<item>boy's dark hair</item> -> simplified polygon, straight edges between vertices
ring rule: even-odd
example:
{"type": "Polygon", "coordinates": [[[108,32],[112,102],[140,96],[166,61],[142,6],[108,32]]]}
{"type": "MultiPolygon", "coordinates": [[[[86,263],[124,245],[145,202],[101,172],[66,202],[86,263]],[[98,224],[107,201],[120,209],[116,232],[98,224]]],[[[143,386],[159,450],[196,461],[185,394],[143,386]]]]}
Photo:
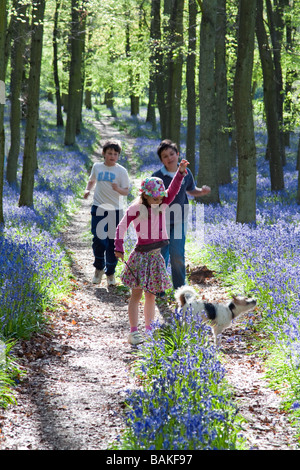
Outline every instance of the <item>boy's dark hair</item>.
{"type": "Polygon", "coordinates": [[[102,149],[103,153],[105,153],[107,149],[113,148],[111,149],[113,149],[120,154],[122,149],[120,141],[113,139],[109,140],[107,140],[104,144],[102,149]]]}
{"type": "Polygon", "coordinates": [[[161,159],[161,152],[166,149],[168,148],[172,148],[176,153],[178,153],[178,149],[177,144],[168,139],[163,139],[165,140],[161,141],[157,149],[157,153],[160,159],[161,159]]]}

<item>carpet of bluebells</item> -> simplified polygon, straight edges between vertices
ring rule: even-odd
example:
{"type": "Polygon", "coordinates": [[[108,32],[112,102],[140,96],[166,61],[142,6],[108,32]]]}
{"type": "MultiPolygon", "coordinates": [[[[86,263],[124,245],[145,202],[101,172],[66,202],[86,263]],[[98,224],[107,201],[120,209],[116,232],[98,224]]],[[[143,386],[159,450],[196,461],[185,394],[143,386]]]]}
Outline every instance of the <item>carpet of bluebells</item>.
{"type": "MultiPolygon", "coordinates": [[[[55,127],[55,107],[50,103],[42,101],[40,107],[40,122],[37,145],[38,153],[38,169],[35,176],[34,201],[33,207],[18,207],[19,190],[21,178],[22,158],[22,146],[19,159],[18,183],[16,187],[11,187],[5,181],[3,201],[5,226],[1,228],[0,241],[0,335],[5,338],[29,337],[31,333],[39,328],[44,319],[43,310],[65,290],[67,276],[69,272],[65,253],[60,245],[59,230],[69,219],[76,204],[76,198],[85,183],[87,159],[96,135],[85,129],[79,137],[77,146],[73,148],[65,147],[63,143],[64,131],[55,127]]],[[[9,141],[8,116],[6,123],[7,133],[6,137],[9,141]]]]}
{"type": "Polygon", "coordinates": [[[236,417],[237,411],[224,386],[225,369],[216,356],[216,350],[208,340],[209,336],[207,329],[196,315],[191,311],[183,318],[182,311],[175,311],[174,315],[167,326],[157,323],[146,341],[139,349],[140,358],[136,362],[136,375],[142,386],[130,394],[127,400],[128,411],[126,417],[128,428],[118,443],[122,449],[159,450],[196,450],[237,449],[242,442],[236,417]]]}
{"type": "MultiPolygon", "coordinates": [[[[236,224],[237,186],[237,168],[232,168],[232,183],[220,187],[221,205],[204,206],[204,226],[198,234],[194,228],[189,234],[186,250],[189,260],[199,265],[206,264],[217,272],[230,291],[242,293],[256,297],[258,301],[259,320],[249,316],[246,327],[263,332],[261,350],[268,353],[268,377],[284,396],[284,404],[291,412],[299,430],[300,388],[300,221],[299,206],[296,202],[297,185],[296,156],[299,135],[291,135],[290,147],[286,148],[287,163],[284,168],[285,189],[274,194],[270,189],[269,164],[265,157],[267,139],[265,126],[262,122],[256,124],[257,170],[257,218],[255,226],[236,224]],[[204,246],[198,243],[204,229],[204,246]]],[[[160,346],[152,338],[148,348],[148,360],[142,359],[142,372],[148,379],[141,390],[130,394],[128,402],[130,410],[128,414],[129,440],[143,448],[172,448],[183,449],[206,448],[234,448],[238,442],[235,425],[221,430],[217,441],[213,431],[218,430],[216,423],[212,428],[207,424],[211,420],[225,423],[225,415],[233,416],[228,403],[215,395],[213,400],[204,393],[196,393],[203,385],[202,380],[192,386],[187,383],[199,373],[201,377],[205,368],[204,349],[210,356],[206,368],[221,368],[216,355],[210,351],[208,345],[193,348],[188,339],[184,346],[166,360],[164,346],[160,346]],[[157,350],[163,374],[152,374],[153,355],[151,349],[157,350]],[[187,370],[183,370],[179,356],[185,357],[183,350],[192,356],[186,359],[187,370]],[[217,406],[219,418],[212,418],[218,400],[222,401],[222,406],[217,406]],[[190,378],[190,361],[193,361],[194,373],[190,378]]],[[[150,174],[161,166],[155,151],[160,139],[152,134],[141,119],[132,119],[131,126],[137,138],[135,151],[141,162],[140,172],[150,174]]],[[[181,157],[185,156],[185,144],[181,143],[181,157]]],[[[196,158],[196,172],[199,162],[199,154],[196,158]]],[[[128,117],[124,114],[120,119],[128,121],[128,117]]],[[[191,219],[191,226],[198,226],[191,219]]],[[[180,331],[174,327],[172,331],[180,331]]],[[[214,378],[216,384],[220,382],[214,378]]]]}
{"type": "MultiPolygon", "coordinates": [[[[261,321],[249,320],[249,327],[265,331],[264,347],[270,353],[269,377],[287,393],[287,401],[296,419],[299,415],[300,401],[300,333],[299,310],[300,256],[299,207],[296,203],[297,180],[296,163],[296,136],[292,136],[291,147],[287,149],[287,163],[285,167],[285,190],[271,194],[268,164],[265,160],[266,136],[264,125],[259,125],[256,132],[258,161],[257,176],[257,225],[252,227],[235,223],[237,195],[237,169],[232,169],[232,183],[220,188],[221,205],[204,207],[204,226],[199,234],[195,228],[188,234],[187,255],[197,264],[206,264],[217,271],[229,288],[257,297],[261,321]],[[194,242],[204,237],[203,245],[194,242]]],[[[190,321],[182,318],[180,312],[175,312],[168,328],[158,324],[139,350],[135,371],[141,387],[129,393],[127,400],[128,409],[126,430],[120,439],[119,448],[136,449],[234,449],[240,446],[238,419],[224,383],[225,373],[217,352],[207,341],[207,335],[204,328],[191,312],[190,321]]],[[[0,234],[0,335],[5,338],[28,335],[39,327],[45,306],[59,295],[66,285],[67,265],[65,255],[59,243],[59,231],[71,215],[77,195],[84,185],[89,151],[96,138],[89,126],[78,138],[78,146],[74,149],[63,147],[63,131],[56,130],[53,104],[42,102],[38,146],[39,168],[37,172],[33,208],[18,208],[18,188],[4,187],[5,226],[0,234]]],[[[125,113],[118,118],[136,135],[135,157],[140,164],[139,172],[149,174],[160,166],[156,151],[159,140],[144,123],[144,119],[133,119],[125,113]]],[[[182,143],[181,156],[186,151],[182,143]]],[[[191,217],[198,211],[191,211],[191,217]]]]}

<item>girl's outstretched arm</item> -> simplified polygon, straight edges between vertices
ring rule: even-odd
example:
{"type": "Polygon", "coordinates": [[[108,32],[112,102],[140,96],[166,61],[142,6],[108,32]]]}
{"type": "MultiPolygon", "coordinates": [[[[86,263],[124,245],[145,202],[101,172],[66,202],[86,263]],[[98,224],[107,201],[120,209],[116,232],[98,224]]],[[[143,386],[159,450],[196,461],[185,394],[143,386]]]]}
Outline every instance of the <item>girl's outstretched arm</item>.
{"type": "Polygon", "coordinates": [[[184,177],[187,172],[186,168],[189,163],[188,161],[183,159],[180,163],[178,169],[167,190],[168,195],[163,199],[163,203],[167,204],[169,205],[174,199],[176,195],[179,191],[181,186],[182,181],[184,177]]]}
{"type": "Polygon", "coordinates": [[[179,165],[179,169],[180,173],[184,174],[186,173],[186,169],[189,164],[188,160],[182,159],[179,165]]]}

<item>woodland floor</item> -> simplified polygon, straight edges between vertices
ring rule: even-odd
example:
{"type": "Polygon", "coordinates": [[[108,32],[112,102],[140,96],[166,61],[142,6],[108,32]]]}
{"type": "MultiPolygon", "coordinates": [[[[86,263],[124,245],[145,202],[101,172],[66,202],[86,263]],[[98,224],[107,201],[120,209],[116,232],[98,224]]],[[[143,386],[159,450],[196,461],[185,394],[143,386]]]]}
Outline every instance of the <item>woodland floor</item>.
{"type": "MultiPolygon", "coordinates": [[[[81,209],[74,217],[63,236],[64,243],[73,256],[74,287],[71,297],[62,302],[55,312],[49,312],[50,324],[47,332],[37,334],[29,341],[20,341],[14,349],[18,362],[24,367],[26,374],[16,389],[17,405],[10,406],[7,410],[0,410],[0,450],[105,450],[117,437],[124,426],[122,416],[124,409],[124,400],[127,390],[136,386],[134,379],[130,372],[130,366],[135,350],[127,343],[128,327],[127,305],[128,297],[117,292],[115,287],[107,288],[105,278],[99,286],[95,286],[90,282],[94,271],[90,238],[84,235],[89,231],[91,199],[83,200],[81,209]]],[[[249,448],[257,450],[297,450],[297,440],[293,437],[294,431],[289,422],[288,417],[280,408],[280,396],[269,388],[264,376],[264,361],[256,352],[251,333],[241,327],[237,322],[222,335],[222,355],[227,372],[227,381],[232,385],[234,397],[238,405],[240,414],[245,418],[243,433],[249,448]]],[[[195,284],[201,296],[209,301],[228,300],[225,289],[201,266],[192,273],[190,282],[195,284]]],[[[118,136],[118,130],[111,126],[111,118],[107,116],[95,124],[99,130],[100,142],[111,136],[118,136]]],[[[126,151],[130,157],[133,140],[129,136],[126,151]]],[[[96,152],[93,158],[99,157],[96,152]]]]}

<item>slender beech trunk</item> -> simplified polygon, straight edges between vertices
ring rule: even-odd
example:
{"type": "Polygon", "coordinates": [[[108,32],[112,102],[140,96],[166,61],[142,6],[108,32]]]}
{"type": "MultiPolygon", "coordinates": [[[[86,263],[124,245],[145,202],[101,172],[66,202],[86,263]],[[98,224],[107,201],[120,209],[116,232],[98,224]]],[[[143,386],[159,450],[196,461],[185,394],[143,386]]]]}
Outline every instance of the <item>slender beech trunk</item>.
{"type": "Polygon", "coordinates": [[[58,70],[58,47],[57,43],[58,29],[58,17],[60,8],[61,0],[56,0],[56,4],[54,18],[54,23],[52,43],[53,43],[53,71],[55,88],[56,102],[56,115],[57,127],[63,127],[64,123],[62,113],[62,102],[61,97],[59,77],[58,70]]]}
{"type": "Polygon", "coordinates": [[[269,28],[271,37],[273,54],[274,69],[275,81],[276,97],[279,126],[280,149],[282,164],[286,165],[285,145],[285,141],[283,121],[283,112],[284,96],[283,87],[281,50],[282,44],[284,25],[283,17],[284,9],[280,2],[272,8],[271,0],[266,0],[269,28]]]}
{"type": "Polygon", "coordinates": [[[171,45],[169,65],[168,82],[167,105],[168,112],[167,115],[167,134],[170,139],[178,144],[180,148],[181,109],[182,74],[183,60],[183,55],[182,51],[183,43],[183,14],[184,0],[173,0],[170,18],[170,37],[171,45]]]}
{"type": "Polygon", "coordinates": [[[17,184],[17,173],[18,161],[20,150],[20,143],[21,107],[21,101],[22,79],[24,71],[24,55],[26,42],[25,35],[27,27],[27,22],[28,18],[26,13],[28,5],[24,5],[22,1],[16,0],[18,1],[14,1],[14,8],[17,15],[11,19],[12,40],[11,53],[11,79],[10,83],[11,89],[11,105],[10,122],[11,142],[10,149],[8,154],[6,172],[6,178],[9,184],[17,184]],[[21,15],[22,21],[18,20],[21,15]]]}
{"type": "Polygon", "coordinates": [[[282,162],[279,123],[276,88],[276,80],[271,52],[268,45],[268,38],[265,30],[263,18],[263,0],[257,0],[256,31],[263,74],[264,96],[264,104],[265,108],[268,137],[269,159],[270,168],[271,186],[271,190],[279,190],[284,188],[283,167],[282,162]]]}
{"type": "Polygon", "coordinates": [[[217,148],[216,154],[218,174],[218,183],[222,184],[231,183],[231,175],[230,171],[231,167],[231,151],[229,143],[229,122],[228,117],[227,82],[226,51],[226,0],[217,0],[217,6],[216,29],[215,71],[216,95],[216,108],[215,112],[216,124],[216,150],[217,148]]]}
{"type": "Polygon", "coordinates": [[[71,59],[69,79],[68,105],[67,112],[67,119],[65,133],[65,145],[74,145],[75,143],[76,136],[80,131],[81,110],[82,102],[82,65],[84,46],[85,17],[85,11],[80,8],[79,0],[72,0],[72,16],[71,39],[71,59]]]}
{"type": "Polygon", "coordinates": [[[256,0],[240,0],[239,10],[238,48],[234,90],[234,110],[236,126],[236,131],[238,158],[238,195],[236,221],[242,223],[256,223],[256,154],[252,105],[252,78],[254,46],[256,8],[256,0]]]}
{"type": "MultiPolygon", "coordinates": [[[[139,73],[135,69],[135,68],[130,65],[128,74],[129,74],[130,101],[131,115],[136,117],[139,113],[139,96],[135,90],[135,82],[139,82],[139,73]]],[[[130,24],[131,20],[130,16],[130,12],[126,9],[125,13],[126,21],[126,47],[125,45],[126,56],[130,62],[131,54],[132,56],[130,37],[130,24]]]]}
{"type": "Polygon", "coordinates": [[[200,2],[202,14],[200,36],[200,57],[199,80],[200,129],[200,162],[197,182],[198,186],[207,185],[211,187],[211,192],[202,198],[203,203],[219,203],[219,187],[216,175],[216,145],[215,118],[214,114],[215,106],[215,70],[214,66],[215,54],[216,18],[217,0],[204,0],[200,2]]]}
{"type": "Polygon", "coordinates": [[[33,2],[32,25],[32,33],[30,59],[30,69],[28,85],[28,107],[26,124],[24,149],[22,178],[19,202],[19,206],[33,206],[34,174],[37,167],[37,152],[36,148],[37,132],[39,112],[39,102],[40,80],[42,51],[43,35],[43,26],[45,6],[45,0],[36,0],[33,2]]]}
{"type": "Polygon", "coordinates": [[[3,202],[3,190],[4,168],[4,154],[5,146],[4,123],[4,116],[5,94],[5,49],[6,27],[6,0],[0,0],[0,229],[4,225],[3,202]]]}
{"type": "Polygon", "coordinates": [[[155,56],[156,52],[155,51],[156,47],[155,36],[155,31],[157,18],[155,16],[155,0],[152,0],[151,5],[151,11],[150,34],[150,56],[149,60],[150,64],[149,69],[149,81],[148,102],[146,122],[150,123],[154,132],[157,128],[156,123],[156,115],[155,111],[156,101],[156,96],[155,77],[156,73],[155,56]]]}
{"type": "Polygon", "coordinates": [[[196,59],[196,29],[197,13],[196,0],[189,0],[189,31],[188,36],[189,40],[188,49],[188,53],[186,63],[186,76],[187,98],[187,126],[186,149],[186,158],[190,163],[189,168],[194,175],[195,173],[195,155],[196,133],[196,96],[195,81],[196,59]]]}
{"type": "Polygon", "coordinates": [[[165,57],[164,48],[162,43],[161,28],[161,14],[160,10],[161,2],[160,0],[152,0],[152,14],[154,19],[152,32],[153,36],[152,38],[154,43],[155,51],[154,59],[156,67],[155,72],[155,83],[157,102],[159,113],[160,118],[161,138],[163,139],[168,137],[167,134],[166,124],[167,120],[166,99],[165,92],[165,57]]]}

